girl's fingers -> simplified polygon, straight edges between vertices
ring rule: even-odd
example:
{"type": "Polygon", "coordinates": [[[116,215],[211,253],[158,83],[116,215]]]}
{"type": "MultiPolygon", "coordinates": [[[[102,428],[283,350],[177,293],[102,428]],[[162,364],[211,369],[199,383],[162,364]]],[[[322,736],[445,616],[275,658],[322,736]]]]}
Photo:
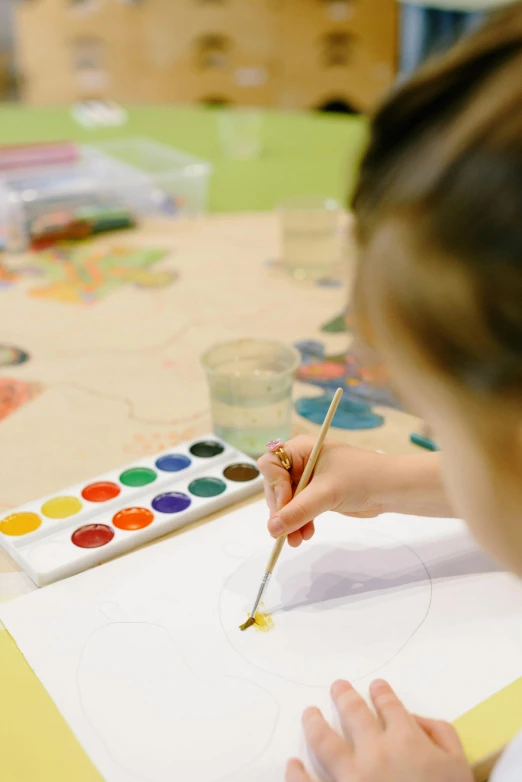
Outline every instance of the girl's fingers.
{"type": "Polygon", "coordinates": [[[314,522],[310,522],[300,529],[290,533],[287,538],[287,541],[290,546],[295,548],[301,545],[302,542],[305,541],[310,540],[313,536],[315,532],[314,522]]]}
{"type": "Polygon", "coordinates": [[[274,538],[284,534],[288,534],[303,527],[322,513],[331,508],[332,494],[329,482],[316,476],[314,480],[298,495],[292,499],[271,518],[268,525],[269,531],[274,538]]]}
{"type": "Polygon", "coordinates": [[[284,506],[292,499],[293,493],[293,485],[291,476],[287,470],[283,467],[277,456],[270,453],[261,457],[258,461],[259,468],[264,478],[265,486],[270,488],[275,501],[273,507],[269,505],[271,513],[272,514],[284,506]]]}
{"type": "Polygon", "coordinates": [[[301,530],[297,530],[297,531],[290,533],[287,538],[287,541],[290,546],[295,548],[299,546],[303,541],[302,533],[301,530]]]}
{"type": "Polygon", "coordinates": [[[275,515],[278,509],[276,497],[274,487],[265,480],[264,483],[264,488],[265,496],[269,510],[270,516],[275,515]]]}
{"type": "Polygon", "coordinates": [[[368,740],[374,742],[382,730],[376,718],[365,701],[348,682],[341,680],[334,683],[331,688],[331,694],[337,708],[343,730],[348,738],[352,741],[355,747],[368,740]]]}
{"type": "Polygon", "coordinates": [[[409,712],[394,692],[389,684],[382,680],[376,680],[370,686],[370,693],[375,709],[385,728],[389,728],[411,726],[413,719],[409,712]]]}
{"type": "Polygon", "coordinates": [[[297,759],[291,759],[287,765],[285,777],[285,782],[312,782],[311,778],[305,769],[301,761],[297,759]]]}
{"type": "Polygon", "coordinates": [[[265,453],[258,461],[258,465],[264,477],[270,482],[276,481],[282,477],[281,469],[285,475],[289,475],[292,481],[297,485],[315,443],[315,438],[307,435],[300,435],[284,443],[284,449],[290,458],[292,465],[291,469],[289,473],[282,465],[279,459],[274,453],[270,452],[265,453]]]}
{"type": "Polygon", "coordinates": [[[336,780],[347,778],[351,768],[352,751],[344,740],[326,721],[318,708],[308,708],[303,715],[303,728],[308,745],[315,755],[317,759],[328,774],[336,780]]]}
{"type": "Polygon", "coordinates": [[[310,540],[313,536],[315,532],[314,522],[310,521],[300,530],[303,540],[306,541],[310,540]]]}
{"type": "Polygon", "coordinates": [[[461,741],[454,727],[447,722],[421,717],[414,714],[414,718],[422,729],[434,743],[449,754],[458,759],[465,758],[465,753],[461,741]]]}

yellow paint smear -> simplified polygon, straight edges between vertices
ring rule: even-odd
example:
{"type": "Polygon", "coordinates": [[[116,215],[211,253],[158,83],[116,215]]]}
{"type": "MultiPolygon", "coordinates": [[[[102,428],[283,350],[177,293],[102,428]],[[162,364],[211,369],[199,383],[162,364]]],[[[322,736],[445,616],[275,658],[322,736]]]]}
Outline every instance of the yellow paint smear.
{"type": "Polygon", "coordinates": [[[272,618],[269,614],[265,614],[261,612],[256,612],[254,617],[255,623],[254,627],[261,632],[268,632],[272,630],[275,626],[274,622],[272,618]]]}

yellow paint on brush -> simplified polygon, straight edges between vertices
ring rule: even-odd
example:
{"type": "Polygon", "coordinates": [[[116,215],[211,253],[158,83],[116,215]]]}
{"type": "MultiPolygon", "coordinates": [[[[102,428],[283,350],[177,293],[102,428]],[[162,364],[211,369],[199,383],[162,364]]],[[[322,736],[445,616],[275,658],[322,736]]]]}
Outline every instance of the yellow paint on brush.
{"type": "MultiPolygon", "coordinates": [[[[249,613],[246,621],[238,628],[243,631],[254,625],[260,632],[270,632],[275,626],[272,616],[262,611],[257,611],[254,616],[253,621],[251,613],[249,613]]],[[[262,608],[264,604],[260,602],[260,608],[262,608]]]]}

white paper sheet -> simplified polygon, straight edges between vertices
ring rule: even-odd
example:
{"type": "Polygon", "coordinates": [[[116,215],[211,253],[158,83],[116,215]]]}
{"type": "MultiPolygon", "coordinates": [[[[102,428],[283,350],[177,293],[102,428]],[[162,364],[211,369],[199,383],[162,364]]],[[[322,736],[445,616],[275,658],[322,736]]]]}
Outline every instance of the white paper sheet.
{"type": "Polygon", "coordinates": [[[273,630],[239,632],[256,592],[272,545],[266,531],[267,510],[261,502],[202,527],[16,600],[0,608],[0,617],[107,782],[279,782],[288,756],[299,754],[306,759],[300,728],[300,714],[307,705],[317,704],[334,720],[327,686],[338,677],[349,678],[364,694],[373,677],[387,677],[411,710],[451,720],[522,674],[522,586],[513,577],[501,572],[475,548],[461,522],[390,515],[374,520],[352,520],[329,513],[318,521],[315,539],[297,550],[285,548],[268,591],[264,605],[274,618],[273,630]]]}

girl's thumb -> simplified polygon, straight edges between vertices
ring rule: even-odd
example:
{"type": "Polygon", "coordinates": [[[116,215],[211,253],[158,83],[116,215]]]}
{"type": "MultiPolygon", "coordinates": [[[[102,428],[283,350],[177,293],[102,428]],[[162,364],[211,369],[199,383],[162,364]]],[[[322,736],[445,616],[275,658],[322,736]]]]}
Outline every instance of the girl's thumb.
{"type": "Polygon", "coordinates": [[[268,528],[271,535],[276,538],[282,535],[286,535],[302,527],[322,513],[330,509],[330,505],[327,490],[316,481],[305,488],[299,495],[295,497],[284,507],[271,517],[268,523],[268,528]]]}

